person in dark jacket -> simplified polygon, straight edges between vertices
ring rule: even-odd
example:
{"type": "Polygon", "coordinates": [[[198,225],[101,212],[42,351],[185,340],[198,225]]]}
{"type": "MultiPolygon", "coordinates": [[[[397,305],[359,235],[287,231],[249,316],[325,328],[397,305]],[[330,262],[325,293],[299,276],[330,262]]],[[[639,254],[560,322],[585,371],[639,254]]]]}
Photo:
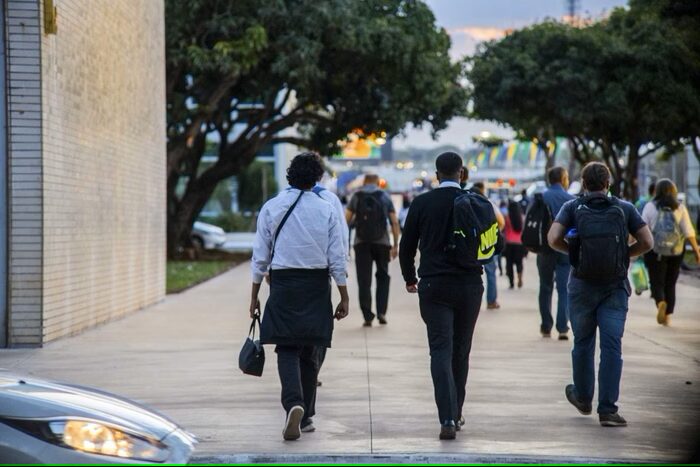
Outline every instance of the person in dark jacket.
{"type": "Polygon", "coordinates": [[[319,155],[304,152],[294,158],[287,172],[287,177],[290,187],[265,204],[259,214],[251,266],[253,279],[250,312],[251,318],[260,312],[259,291],[262,280],[268,273],[270,280],[270,295],[266,304],[261,326],[261,343],[275,344],[282,390],[282,404],[287,414],[283,435],[285,440],[297,440],[303,431],[312,431],[311,418],[314,414],[319,360],[317,352],[331,345],[334,317],[339,320],[348,316],[349,299],[346,286],[346,254],[343,241],[343,232],[334,207],[311,190],[324,173],[319,155]],[[342,299],[334,312],[332,307],[330,277],[335,280],[342,299]]]}
{"type": "Polygon", "coordinates": [[[459,183],[462,172],[462,158],[454,152],[446,152],[437,157],[436,164],[439,188],[418,196],[413,202],[405,223],[399,255],[402,272],[408,293],[418,293],[421,317],[426,324],[430,350],[431,370],[440,425],[440,439],[455,439],[456,433],[464,423],[462,408],[465,399],[469,356],[473,334],[484,290],[481,277],[483,267],[476,261],[472,268],[466,269],[457,264],[445,249],[451,228],[452,209],[455,198],[463,193],[459,183]],[[416,275],[415,254],[420,244],[420,283],[416,275]]]}

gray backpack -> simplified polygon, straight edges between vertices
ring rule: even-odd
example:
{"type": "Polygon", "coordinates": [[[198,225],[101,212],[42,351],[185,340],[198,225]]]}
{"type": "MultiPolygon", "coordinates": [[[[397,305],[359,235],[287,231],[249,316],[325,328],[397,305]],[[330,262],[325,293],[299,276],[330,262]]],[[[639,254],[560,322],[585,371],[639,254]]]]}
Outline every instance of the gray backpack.
{"type": "Polygon", "coordinates": [[[683,253],[684,239],[680,226],[675,217],[672,209],[668,207],[659,207],[657,203],[658,217],[652,231],[654,243],[653,251],[661,256],[677,256],[683,253]]]}

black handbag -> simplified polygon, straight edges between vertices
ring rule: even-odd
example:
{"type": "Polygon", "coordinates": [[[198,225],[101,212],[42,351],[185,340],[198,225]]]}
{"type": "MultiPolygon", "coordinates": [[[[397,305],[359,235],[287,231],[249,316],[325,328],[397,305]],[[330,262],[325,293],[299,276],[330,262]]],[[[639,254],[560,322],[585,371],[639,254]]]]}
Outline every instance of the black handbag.
{"type": "Polygon", "coordinates": [[[255,332],[256,322],[259,327],[260,325],[260,317],[258,313],[253,319],[250,327],[249,334],[239,354],[239,367],[243,373],[258,377],[262,376],[265,359],[264,349],[259,339],[255,341],[255,332]]]}

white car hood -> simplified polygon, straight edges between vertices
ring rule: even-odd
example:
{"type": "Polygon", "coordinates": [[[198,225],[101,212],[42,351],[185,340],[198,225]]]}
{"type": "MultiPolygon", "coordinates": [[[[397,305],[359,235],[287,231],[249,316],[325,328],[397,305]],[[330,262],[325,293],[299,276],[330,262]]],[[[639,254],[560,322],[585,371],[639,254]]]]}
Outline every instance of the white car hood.
{"type": "Polygon", "coordinates": [[[215,234],[224,235],[225,231],[220,227],[213,225],[197,221],[193,226],[193,230],[203,232],[209,234],[215,234]]]}
{"type": "Polygon", "coordinates": [[[76,418],[86,418],[118,426],[136,433],[148,435],[157,439],[162,439],[179,427],[163,416],[124,398],[95,389],[52,382],[32,377],[18,376],[0,368],[0,417],[18,419],[43,419],[71,417],[76,418]]]}

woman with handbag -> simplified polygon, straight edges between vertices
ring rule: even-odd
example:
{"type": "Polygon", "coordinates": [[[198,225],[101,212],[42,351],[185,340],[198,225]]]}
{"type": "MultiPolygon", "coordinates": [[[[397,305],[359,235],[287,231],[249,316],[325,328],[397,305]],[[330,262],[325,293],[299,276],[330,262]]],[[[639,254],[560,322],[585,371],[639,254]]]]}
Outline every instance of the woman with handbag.
{"type": "Polygon", "coordinates": [[[270,276],[270,293],[262,319],[260,339],[262,344],[275,344],[282,390],[282,404],[287,414],[283,434],[285,441],[298,439],[302,431],[314,431],[311,418],[314,414],[317,378],[319,365],[318,351],[331,346],[334,317],[339,320],[348,316],[349,302],[346,285],[346,254],[343,244],[343,232],[333,206],[311,190],[323,175],[323,166],[319,155],[311,153],[304,153],[295,157],[287,171],[287,177],[290,187],[265,203],[259,214],[251,266],[253,279],[250,312],[252,318],[260,313],[259,290],[265,274],[270,276]],[[334,279],[340,292],[341,300],[334,312],[332,307],[330,276],[334,279]]]}

